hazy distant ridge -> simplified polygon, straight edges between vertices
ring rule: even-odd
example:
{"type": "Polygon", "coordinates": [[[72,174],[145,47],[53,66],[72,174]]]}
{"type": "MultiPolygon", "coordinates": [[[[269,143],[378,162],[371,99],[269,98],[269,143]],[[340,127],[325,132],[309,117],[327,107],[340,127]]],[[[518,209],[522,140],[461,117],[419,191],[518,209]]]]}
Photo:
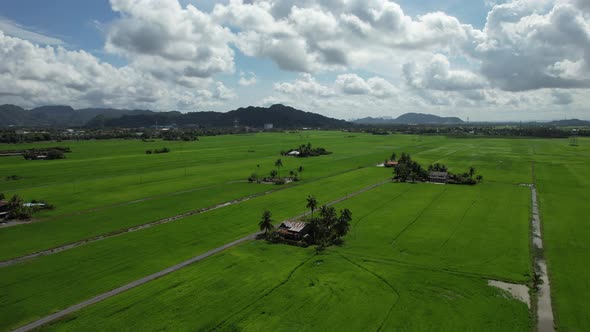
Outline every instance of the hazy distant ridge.
{"type": "Polygon", "coordinates": [[[355,120],[352,122],[359,124],[407,124],[405,125],[414,124],[460,124],[465,123],[460,118],[456,117],[441,117],[434,115],[430,114],[416,113],[406,113],[394,119],[390,118],[375,118],[369,117],[355,120]]]}

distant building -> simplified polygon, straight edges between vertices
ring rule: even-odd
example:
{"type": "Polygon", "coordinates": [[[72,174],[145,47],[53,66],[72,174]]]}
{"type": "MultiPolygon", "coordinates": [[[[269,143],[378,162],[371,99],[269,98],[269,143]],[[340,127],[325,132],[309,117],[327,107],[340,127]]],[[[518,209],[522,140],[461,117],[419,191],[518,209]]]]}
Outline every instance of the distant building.
{"type": "Polygon", "coordinates": [[[0,219],[1,219],[5,218],[8,214],[9,203],[7,201],[1,200],[0,201],[0,219]]]}
{"type": "Polygon", "coordinates": [[[264,124],[264,129],[273,129],[273,127],[274,127],[272,123],[266,123],[268,124],[264,124]]]}
{"type": "Polygon", "coordinates": [[[389,161],[385,163],[384,166],[387,167],[394,167],[398,165],[398,162],[396,161],[389,161]]]}
{"type": "Polygon", "coordinates": [[[429,173],[429,180],[430,182],[441,183],[447,183],[448,179],[448,172],[444,172],[434,171],[429,173]]]}
{"type": "Polygon", "coordinates": [[[295,150],[294,151],[290,151],[290,152],[286,154],[289,156],[297,156],[301,153],[300,152],[295,150]]]}
{"type": "Polygon", "coordinates": [[[301,240],[305,235],[309,233],[309,223],[296,221],[283,221],[280,225],[277,231],[283,238],[291,240],[301,240]]]}

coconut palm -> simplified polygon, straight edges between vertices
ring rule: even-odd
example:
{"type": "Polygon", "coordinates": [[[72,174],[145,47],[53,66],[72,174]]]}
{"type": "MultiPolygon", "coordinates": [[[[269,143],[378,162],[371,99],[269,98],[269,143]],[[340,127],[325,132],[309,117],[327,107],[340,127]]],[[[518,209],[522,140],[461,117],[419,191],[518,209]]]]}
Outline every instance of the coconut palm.
{"type": "Polygon", "coordinates": [[[346,209],[340,211],[340,215],[335,221],[334,228],[333,226],[334,235],[338,238],[345,236],[348,232],[350,228],[350,222],[352,219],[352,214],[350,210],[346,209]]]}
{"type": "Polygon", "coordinates": [[[307,200],[307,205],[305,206],[311,210],[311,216],[313,220],[313,213],[316,208],[317,208],[318,204],[318,202],[314,195],[309,195],[306,200],[307,200]]]}
{"type": "Polygon", "coordinates": [[[269,231],[273,230],[274,228],[272,217],[272,213],[268,210],[265,210],[262,215],[261,221],[259,223],[260,230],[265,232],[265,235],[267,235],[269,231]]]}
{"type": "Polygon", "coordinates": [[[276,167],[277,167],[279,177],[280,179],[280,168],[283,167],[283,164],[281,159],[277,159],[274,165],[276,167]]]}

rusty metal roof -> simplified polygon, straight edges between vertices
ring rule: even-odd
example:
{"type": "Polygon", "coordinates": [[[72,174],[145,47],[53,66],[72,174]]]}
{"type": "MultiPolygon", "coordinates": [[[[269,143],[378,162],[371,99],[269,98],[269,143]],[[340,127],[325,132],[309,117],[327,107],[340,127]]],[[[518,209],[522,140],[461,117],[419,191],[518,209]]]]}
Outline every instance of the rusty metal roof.
{"type": "Polygon", "coordinates": [[[288,230],[292,232],[300,232],[309,224],[305,222],[291,221],[285,221],[281,223],[280,228],[288,230]]]}

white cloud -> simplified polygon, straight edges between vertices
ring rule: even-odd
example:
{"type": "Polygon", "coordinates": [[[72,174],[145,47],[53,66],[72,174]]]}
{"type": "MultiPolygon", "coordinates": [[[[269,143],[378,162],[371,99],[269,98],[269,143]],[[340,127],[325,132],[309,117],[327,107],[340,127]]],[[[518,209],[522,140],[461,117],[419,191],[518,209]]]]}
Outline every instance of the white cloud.
{"type": "Polygon", "coordinates": [[[414,62],[405,64],[403,68],[404,76],[408,85],[416,88],[438,90],[467,90],[480,89],[485,87],[485,81],[473,72],[466,70],[452,70],[451,65],[447,57],[441,54],[435,54],[429,62],[425,64],[418,64],[414,62]]]}
{"type": "Polygon", "coordinates": [[[290,95],[301,95],[317,97],[328,97],[334,95],[334,90],[317,82],[313,76],[309,74],[302,74],[299,79],[296,80],[292,83],[285,82],[279,83],[275,83],[274,89],[279,92],[290,95]]]}
{"type": "Polygon", "coordinates": [[[496,86],[509,91],[522,91],[546,88],[590,88],[590,23],[580,10],[568,3],[553,3],[548,1],[517,0],[493,7],[489,14],[485,29],[485,40],[478,45],[474,53],[476,57],[482,61],[481,72],[496,86]]]}
{"type": "Polygon", "coordinates": [[[239,85],[244,86],[252,86],[256,84],[257,83],[257,79],[256,75],[252,72],[247,73],[243,72],[240,72],[240,77],[238,83],[239,85]]]}
{"type": "Polygon", "coordinates": [[[169,80],[176,80],[181,84],[191,86],[197,85],[200,79],[210,77],[218,73],[234,72],[234,54],[228,43],[233,40],[233,35],[229,29],[218,24],[207,14],[202,12],[190,4],[183,8],[176,0],[151,1],[147,0],[111,0],[112,9],[122,16],[112,23],[107,32],[106,50],[126,57],[132,65],[159,78],[165,78],[169,80]]]}
{"type": "Polygon", "coordinates": [[[30,28],[23,27],[23,26],[11,20],[1,17],[0,18],[0,30],[6,35],[22,39],[28,40],[34,43],[45,45],[63,45],[66,43],[58,38],[52,37],[30,28]]]}
{"type": "Polygon", "coordinates": [[[102,62],[89,53],[82,51],[69,51],[61,47],[47,46],[43,47],[37,46],[28,41],[7,36],[0,32],[0,74],[0,97],[3,103],[12,103],[27,107],[48,104],[66,104],[78,107],[149,108],[159,110],[192,110],[217,104],[233,96],[233,92],[220,83],[214,83],[211,79],[201,80],[199,88],[187,88],[169,81],[158,79],[132,66],[117,68],[107,63],[102,62]]]}

